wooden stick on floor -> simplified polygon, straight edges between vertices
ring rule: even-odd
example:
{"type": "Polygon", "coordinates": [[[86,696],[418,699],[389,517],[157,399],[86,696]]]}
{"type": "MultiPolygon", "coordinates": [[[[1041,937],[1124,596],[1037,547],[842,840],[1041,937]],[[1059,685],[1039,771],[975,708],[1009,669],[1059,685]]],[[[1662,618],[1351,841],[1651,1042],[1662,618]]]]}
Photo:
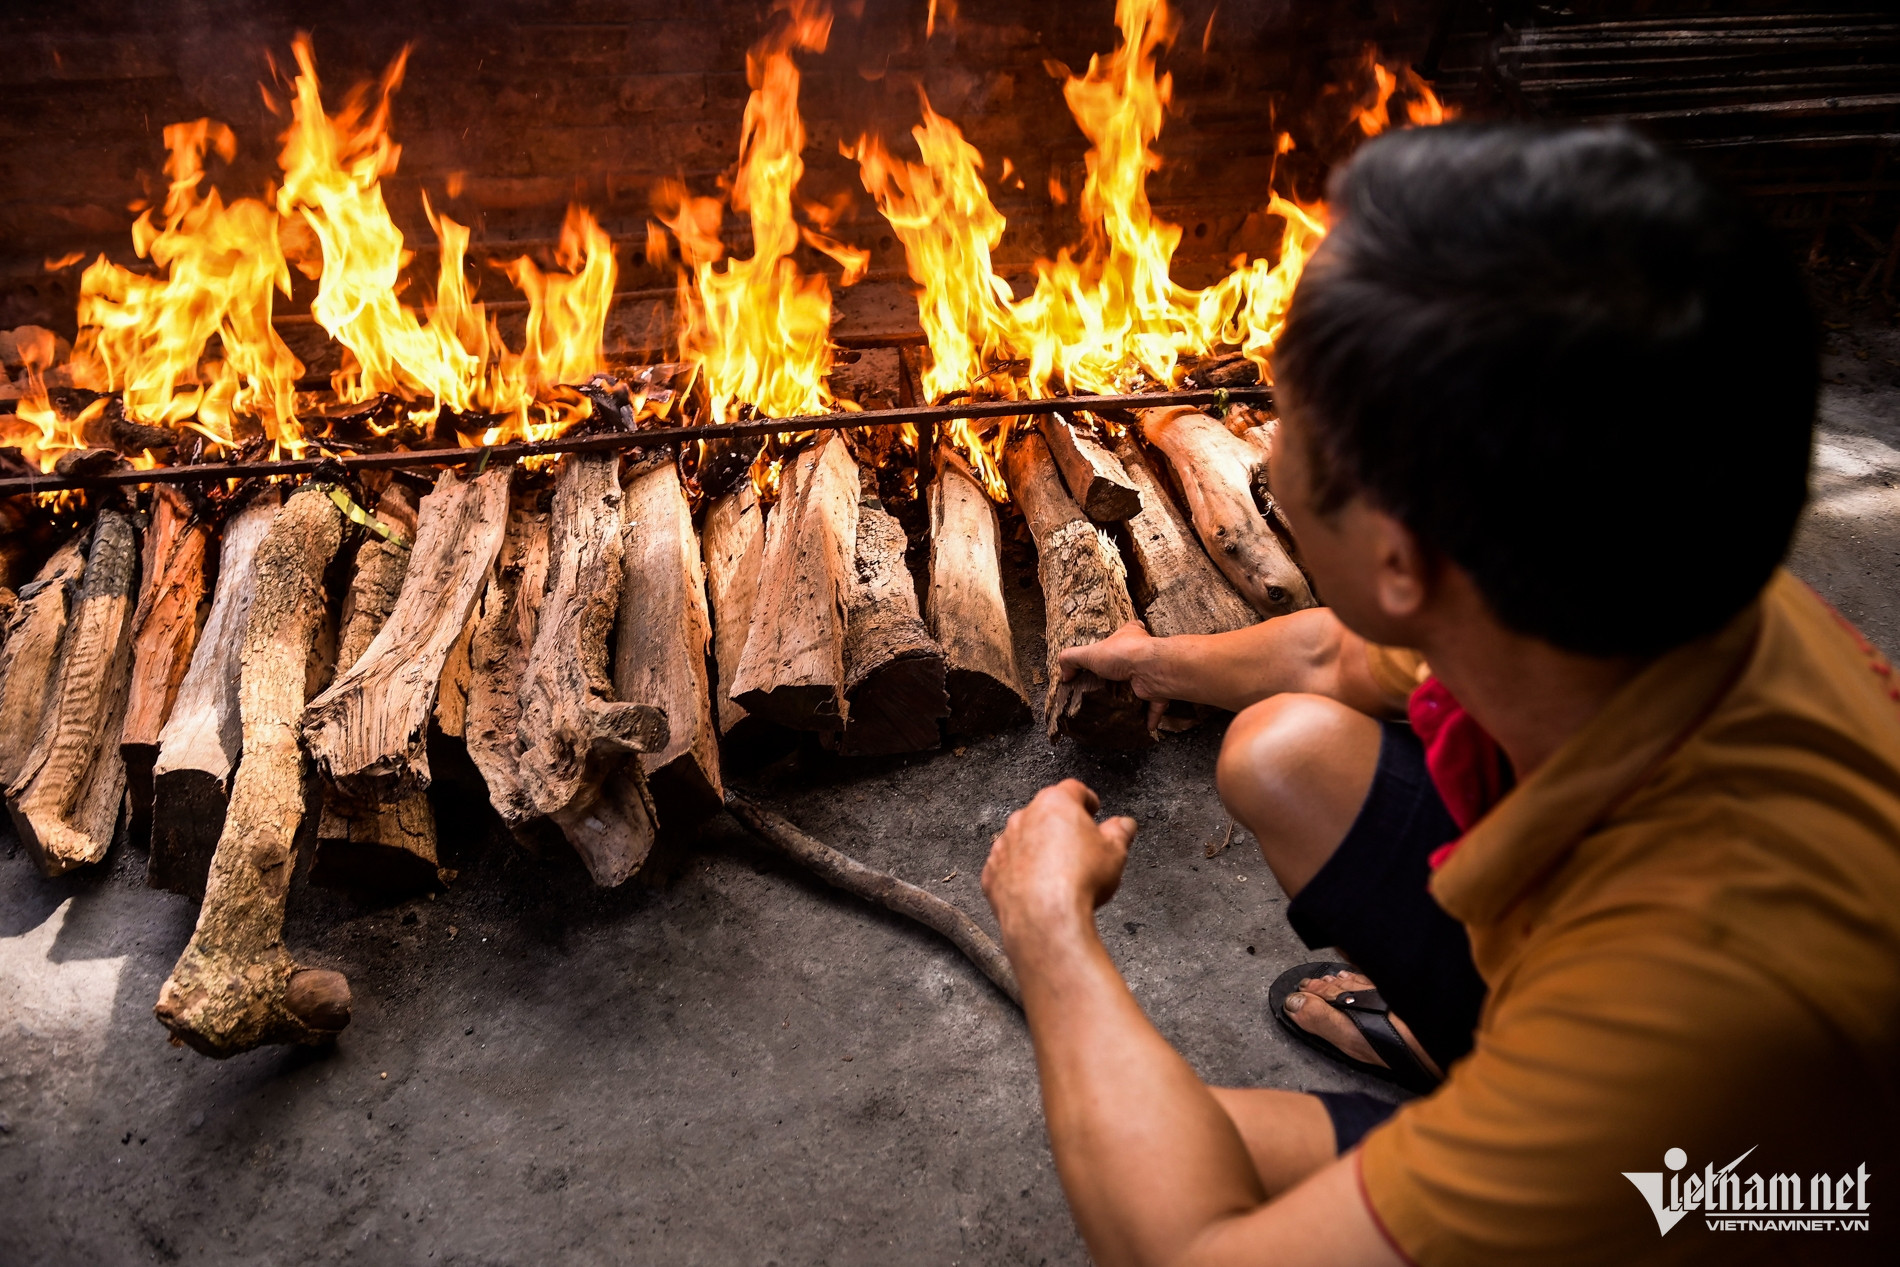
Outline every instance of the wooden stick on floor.
{"type": "Polygon", "coordinates": [[[1021,1007],[1021,990],[1012,966],[1001,948],[966,912],[919,887],[858,862],[806,834],[784,818],[735,793],[727,793],[726,807],[761,840],[831,885],[933,929],[951,942],[1014,1003],[1021,1007]]]}

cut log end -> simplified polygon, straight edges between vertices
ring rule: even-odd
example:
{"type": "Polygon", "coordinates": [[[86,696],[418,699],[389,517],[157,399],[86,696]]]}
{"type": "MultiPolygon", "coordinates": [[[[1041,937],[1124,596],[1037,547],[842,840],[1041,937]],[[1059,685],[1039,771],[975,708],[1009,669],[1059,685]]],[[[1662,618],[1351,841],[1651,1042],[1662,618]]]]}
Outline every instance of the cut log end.
{"type": "Polygon", "coordinates": [[[1108,682],[1085,670],[1068,681],[1053,681],[1047,699],[1048,736],[1052,742],[1064,734],[1083,746],[1098,749],[1126,751],[1145,749],[1156,741],[1148,726],[1149,703],[1138,698],[1126,682],[1108,682]]]}

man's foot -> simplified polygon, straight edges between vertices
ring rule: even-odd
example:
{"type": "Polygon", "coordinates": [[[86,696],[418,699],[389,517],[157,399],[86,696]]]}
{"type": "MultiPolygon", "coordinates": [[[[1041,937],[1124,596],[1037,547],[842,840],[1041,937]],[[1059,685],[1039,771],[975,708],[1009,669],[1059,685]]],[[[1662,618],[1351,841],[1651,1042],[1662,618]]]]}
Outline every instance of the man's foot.
{"type": "MultiPolygon", "coordinates": [[[[1330,1004],[1330,1000],[1345,992],[1375,990],[1374,982],[1362,974],[1346,971],[1301,980],[1297,991],[1287,995],[1283,1010],[1290,1021],[1306,1032],[1331,1044],[1352,1059],[1379,1066],[1386,1065],[1349,1016],[1330,1004]]],[[[1419,1062],[1436,1078],[1442,1079],[1443,1072],[1425,1051],[1404,1021],[1395,1014],[1388,1014],[1388,1018],[1419,1062]]]]}

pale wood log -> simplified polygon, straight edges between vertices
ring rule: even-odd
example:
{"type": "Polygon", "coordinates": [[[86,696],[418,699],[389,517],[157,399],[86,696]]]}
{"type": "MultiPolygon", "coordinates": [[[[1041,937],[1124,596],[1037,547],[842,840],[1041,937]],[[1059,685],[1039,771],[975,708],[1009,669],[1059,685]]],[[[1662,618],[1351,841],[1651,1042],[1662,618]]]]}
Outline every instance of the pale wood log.
{"type": "Polygon", "coordinates": [[[702,555],[706,565],[713,625],[718,727],[721,735],[731,737],[749,716],[741,705],[731,698],[729,687],[737,675],[756,603],[760,567],[764,557],[765,515],[750,480],[744,478],[732,490],[713,499],[706,509],[702,555]]]}
{"type": "Polygon", "coordinates": [[[426,789],[430,781],[427,748],[428,726],[443,669],[481,594],[505,534],[512,466],[502,466],[468,481],[445,471],[419,508],[416,539],[396,604],[362,656],[309,705],[304,724],[305,742],[320,771],[344,794],[361,804],[387,804],[426,789]]]}
{"type": "Polygon", "coordinates": [[[1138,415],[1143,436],[1166,456],[1186,500],[1193,525],[1214,563],[1261,616],[1279,615],[1315,605],[1311,589],[1284,542],[1256,507],[1252,488],[1253,474],[1260,464],[1259,450],[1230,433],[1220,422],[1191,408],[1176,407],[1142,411],[1138,415]]]}
{"type": "Polygon", "coordinates": [[[1102,524],[1126,521],[1141,511],[1141,494],[1117,457],[1088,427],[1061,414],[1044,414],[1038,420],[1038,427],[1074,501],[1087,517],[1102,524]]]}
{"type": "Polygon", "coordinates": [[[1245,427],[1240,434],[1257,452],[1259,460],[1252,473],[1251,488],[1257,506],[1285,543],[1294,561],[1304,571],[1304,564],[1299,548],[1283,509],[1272,494],[1270,483],[1270,459],[1278,432],[1278,420],[1250,412],[1253,418],[1264,418],[1245,427]]]}
{"type": "Polygon", "coordinates": [[[795,729],[831,731],[842,729],[847,719],[843,646],[857,535],[859,487],[856,467],[842,435],[833,431],[800,452],[786,465],[779,502],[768,520],[757,596],[741,661],[727,692],[746,710],[795,729]]]}
{"type": "Polygon", "coordinates": [[[1047,673],[1046,723],[1051,740],[1063,733],[1091,748],[1132,749],[1150,745],[1155,740],[1147,725],[1148,703],[1137,698],[1127,682],[1110,682],[1086,671],[1062,682],[1058,656],[1062,650],[1099,641],[1136,617],[1119,551],[1081,513],[1064,488],[1041,436],[1032,434],[1011,445],[1005,454],[1004,473],[1013,500],[1022,512],[1036,542],[1046,613],[1047,673]]]}
{"type": "Polygon", "coordinates": [[[1000,528],[993,504],[961,455],[947,445],[938,448],[929,498],[931,549],[927,613],[931,630],[943,649],[950,711],[945,726],[952,735],[982,735],[1026,722],[1032,714],[1022,682],[1004,600],[1000,567],[1000,528]]]}
{"type": "Polygon", "coordinates": [[[1125,434],[1117,444],[1117,455],[1141,494],[1143,510],[1127,523],[1127,534],[1142,583],[1136,587],[1145,599],[1143,617],[1151,633],[1158,637],[1226,632],[1255,624],[1258,616],[1211,562],[1136,440],[1125,434]]]}
{"type": "Polygon", "coordinates": [[[0,647],[0,793],[17,781],[35,745],[56,694],[59,655],[70,621],[71,610],[85,569],[88,535],[81,533],[60,547],[42,567],[32,582],[20,588],[8,623],[6,640],[0,647]]]}
{"type": "Polygon", "coordinates": [[[914,582],[905,560],[908,543],[905,531],[879,501],[874,474],[866,470],[861,478],[854,566],[848,591],[844,655],[847,722],[838,739],[839,751],[852,755],[876,755],[920,751],[940,743],[939,721],[949,713],[944,652],[922,619],[914,582]]]}
{"type": "Polygon", "coordinates": [[[144,541],[140,598],[133,617],[132,674],[121,744],[131,810],[131,838],[143,843],[149,836],[153,792],[152,775],[162,733],[191,660],[210,600],[207,568],[209,529],[195,518],[189,499],[171,485],[153,487],[151,519],[144,541]]]}
{"type": "Polygon", "coordinates": [[[222,1058],[269,1043],[321,1043],[335,1036],[349,1021],[350,992],[343,974],[300,966],[282,942],[285,902],[296,861],[296,841],[305,813],[307,763],[300,742],[308,659],[328,607],[323,578],[343,539],[345,520],[325,490],[307,485],[290,497],[255,554],[253,596],[240,652],[240,714],[243,751],[193,937],[161,989],[154,1013],[173,1035],[205,1054],[222,1058]]]}
{"type": "Polygon", "coordinates": [[[672,831],[689,827],[718,811],[724,795],[708,658],[712,637],[705,573],[689,505],[674,462],[668,458],[635,470],[622,488],[623,560],[614,656],[614,692],[619,700],[652,706],[665,713],[670,731],[667,746],[642,760],[661,825],[672,831]]]}
{"type": "Polygon", "coordinates": [[[242,728],[239,706],[239,678],[244,635],[255,590],[255,555],[281,508],[280,490],[268,486],[226,521],[220,537],[218,575],[211,606],[159,742],[153,773],[154,796],[147,881],[151,886],[195,898],[202,897],[211,859],[223,826],[229,780],[241,754],[242,728]]]}
{"type": "Polygon", "coordinates": [[[519,730],[522,682],[538,628],[538,618],[548,577],[550,516],[537,508],[538,494],[531,490],[517,495],[511,508],[502,554],[476,609],[476,627],[470,646],[471,678],[464,737],[470,757],[485,781],[492,804],[504,821],[517,830],[537,816],[533,803],[521,781],[519,730]]]}
{"type": "MultiPolygon", "coordinates": [[[[311,872],[312,883],[386,897],[434,886],[438,878],[437,843],[434,818],[426,793],[412,792],[387,803],[357,801],[326,785],[318,824],[316,850],[311,872]]],[[[410,548],[372,534],[357,548],[353,579],[342,603],[337,663],[345,672],[361,659],[397,604],[408,569],[410,548]]],[[[375,516],[409,543],[416,539],[417,495],[406,483],[393,480],[378,499],[375,516]]]]}
{"type": "Polygon", "coordinates": [[[131,629],[138,575],[138,536],[129,515],[104,509],[95,526],[84,577],[61,653],[56,698],[38,742],[8,794],[16,830],[45,875],[52,876],[104,858],[122,817],[126,775],[119,750],[131,669],[131,629]]]}
{"type": "Polygon", "coordinates": [[[476,619],[472,608],[469,619],[450,651],[439,680],[433,716],[435,729],[447,738],[465,739],[467,703],[472,671],[470,653],[476,619]]]}
{"type": "Polygon", "coordinates": [[[519,779],[536,813],[553,820],[577,851],[598,885],[618,885],[638,870],[650,850],[655,828],[653,808],[637,755],[662,751],[669,741],[667,717],[655,707],[613,700],[608,651],[621,579],[622,545],[617,457],[609,453],[566,456],[557,477],[550,531],[549,578],[533,646],[523,671],[519,726],[519,779]]]}

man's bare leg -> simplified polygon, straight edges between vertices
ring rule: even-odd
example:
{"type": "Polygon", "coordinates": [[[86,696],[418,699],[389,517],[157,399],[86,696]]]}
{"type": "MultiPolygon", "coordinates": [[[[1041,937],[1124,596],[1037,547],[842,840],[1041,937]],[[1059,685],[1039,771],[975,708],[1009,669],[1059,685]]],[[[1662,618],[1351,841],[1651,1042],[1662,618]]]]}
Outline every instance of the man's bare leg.
{"type": "MultiPolygon", "coordinates": [[[[1290,900],[1330,859],[1351,828],[1372,786],[1382,740],[1381,723],[1364,713],[1319,695],[1280,694],[1244,709],[1229,727],[1217,766],[1217,787],[1228,812],[1260,842],[1261,854],[1290,900]]],[[[1318,1098],[1293,1091],[1221,1088],[1214,1093],[1240,1131],[1263,1185],[1271,1192],[1282,1191],[1331,1160],[1335,1148],[1330,1120],[1318,1098]]],[[[1371,988],[1372,983],[1358,974],[1317,978],[1289,997],[1285,1009],[1293,1022],[1365,1063],[1383,1064],[1349,1018],[1325,1002],[1343,990],[1371,988]]],[[[1393,1016],[1395,1027],[1432,1072],[1439,1072],[1402,1020],[1393,1016]]]]}

